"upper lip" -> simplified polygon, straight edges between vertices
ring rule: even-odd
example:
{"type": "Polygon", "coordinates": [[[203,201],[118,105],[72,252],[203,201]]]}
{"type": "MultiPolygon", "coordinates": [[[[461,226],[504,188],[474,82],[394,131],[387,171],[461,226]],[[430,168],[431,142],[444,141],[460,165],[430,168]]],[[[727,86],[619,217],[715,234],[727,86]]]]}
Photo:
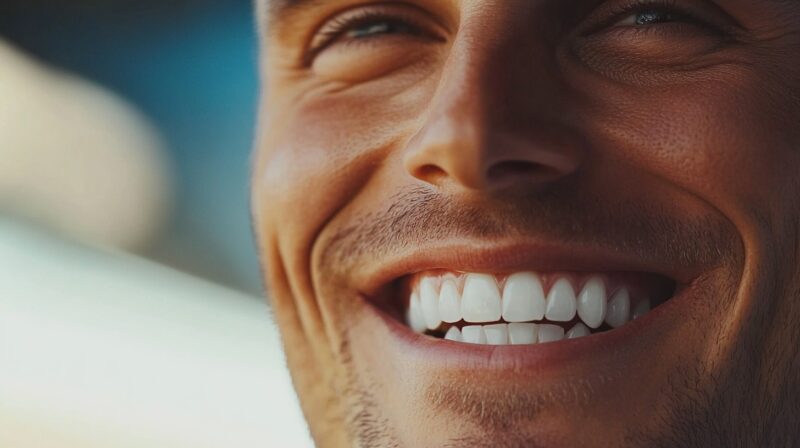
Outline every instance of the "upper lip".
{"type": "Polygon", "coordinates": [[[600,273],[607,272],[644,272],[663,276],[675,281],[679,287],[691,283],[699,274],[701,267],[682,265],[663,260],[646,259],[620,251],[607,249],[600,246],[582,246],[536,242],[499,242],[465,240],[456,242],[447,242],[415,248],[408,252],[390,256],[355,275],[355,286],[359,293],[369,298],[377,296],[387,285],[400,278],[420,272],[439,269],[461,272],[507,273],[523,271],[555,272],[559,271],[600,273]]]}

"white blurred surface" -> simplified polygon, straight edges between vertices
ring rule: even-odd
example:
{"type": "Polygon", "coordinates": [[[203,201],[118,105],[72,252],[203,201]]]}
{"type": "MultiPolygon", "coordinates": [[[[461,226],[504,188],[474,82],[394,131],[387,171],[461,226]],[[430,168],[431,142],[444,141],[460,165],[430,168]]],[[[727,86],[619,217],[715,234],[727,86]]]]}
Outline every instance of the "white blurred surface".
{"type": "Polygon", "coordinates": [[[172,191],[166,153],[155,130],[147,120],[122,98],[92,83],[47,67],[0,39],[0,208],[34,219],[75,238],[117,248],[136,249],[146,247],[159,237],[170,211],[172,191]]]}
{"type": "Polygon", "coordinates": [[[311,443],[285,368],[277,334],[263,302],[130,256],[96,251],[44,236],[0,218],[0,447],[15,448],[108,448],[166,448],[311,447],[311,443]]]}

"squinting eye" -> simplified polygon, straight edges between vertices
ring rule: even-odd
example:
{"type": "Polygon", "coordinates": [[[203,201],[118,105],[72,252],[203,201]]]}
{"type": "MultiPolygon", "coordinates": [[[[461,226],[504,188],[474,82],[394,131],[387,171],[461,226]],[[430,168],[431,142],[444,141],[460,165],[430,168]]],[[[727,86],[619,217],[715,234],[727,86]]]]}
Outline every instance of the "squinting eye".
{"type": "Polygon", "coordinates": [[[404,34],[418,34],[419,30],[412,26],[401,22],[386,20],[379,20],[360,24],[352,27],[345,32],[345,36],[352,39],[361,39],[381,35],[406,33],[404,34]]]}
{"type": "MultiPolygon", "coordinates": [[[[326,22],[316,33],[310,43],[307,55],[307,60],[313,60],[316,56],[329,48],[348,49],[348,44],[363,43],[378,46],[385,42],[399,43],[404,38],[415,39],[419,42],[425,42],[442,41],[441,29],[429,15],[422,10],[406,6],[394,5],[382,5],[347,11],[326,22]]],[[[367,47],[358,47],[362,49],[367,47]]]]}
{"type": "Polygon", "coordinates": [[[691,19],[682,14],[664,10],[652,9],[654,10],[645,10],[629,15],[616,24],[622,26],[643,26],[691,20],[691,19]]]}

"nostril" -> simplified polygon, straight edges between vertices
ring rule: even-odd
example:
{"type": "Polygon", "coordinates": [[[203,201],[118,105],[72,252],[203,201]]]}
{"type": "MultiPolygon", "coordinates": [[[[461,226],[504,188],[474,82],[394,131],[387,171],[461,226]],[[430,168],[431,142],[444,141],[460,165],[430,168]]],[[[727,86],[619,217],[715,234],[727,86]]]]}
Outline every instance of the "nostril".
{"type": "Polygon", "coordinates": [[[424,180],[431,183],[436,183],[442,178],[447,176],[447,173],[441,168],[435,165],[431,164],[427,164],[418,168],[416,177],[424,180]]]}
{"type": "Polygon", "coordinates": [[[551,180],[560,176],[560,171],[551,166],[532,162],[522,161],[507,161],[494,164],[487,172],[487,180],[492,184],[504,183],[518,181],[534,181],[539,182],[551,180]]]}

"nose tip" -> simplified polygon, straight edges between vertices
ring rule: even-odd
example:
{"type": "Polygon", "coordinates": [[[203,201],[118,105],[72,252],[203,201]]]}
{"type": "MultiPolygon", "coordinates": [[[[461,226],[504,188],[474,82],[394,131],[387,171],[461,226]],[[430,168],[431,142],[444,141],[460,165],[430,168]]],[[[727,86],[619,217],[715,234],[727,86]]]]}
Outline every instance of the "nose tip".
{"type": "Polygon", "coordinates": [[[414,177],[429,184],[440,187],[449,183],[468,190],[491,192],[511,188],[517,185],[543,185],[553,182],[576,171],[581,161],[579,146],[560,135],[537,132],[534,138],[495,134],[482,136],[478,133],[462,126],[459,132],[455,126],[440,123],[422,130],[411,143],[412,147],[404,159],[406,171],[414,177]]]}

